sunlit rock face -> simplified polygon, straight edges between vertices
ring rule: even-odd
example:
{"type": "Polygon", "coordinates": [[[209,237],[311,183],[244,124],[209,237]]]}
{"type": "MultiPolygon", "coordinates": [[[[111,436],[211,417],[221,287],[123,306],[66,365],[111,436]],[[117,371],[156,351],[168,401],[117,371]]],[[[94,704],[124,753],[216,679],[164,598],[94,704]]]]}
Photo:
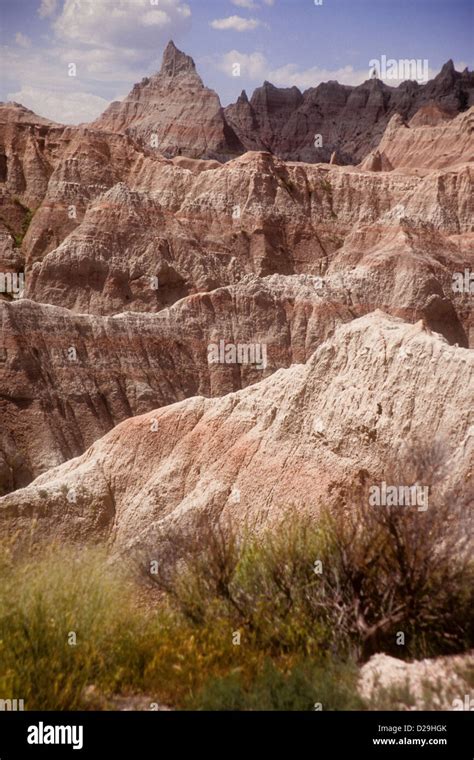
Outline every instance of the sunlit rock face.
{"type": "Polygon", "coordinates": [[[0,518],[3,528],[25,530],[35,516],[41,535],[105,536],[125,547],[147,539],[149,529],[164,519],[186,519],[193,509],[221,510],[261,525],[282,507],[318,509],[323,502],[336,502],[361,471],[378,475],[409,437],[442,438],[452,462],[453,488],[472,480],[472,371],[474,275],[473,140],[472,75],[447,64],[433,82],[390,88],[373,79],[354,89],[331,82],[303,93],[265,86],[223,111],[216,94],[204,87],[190,58],[169,43],[160,72],[137,85],[122,103],[115,103],[93,124],[67,127],[42,119],[18,104],[0,105],[0,321],[0,414],[0,518]],[[329,154],[317,153],[313,143],[318,131],[329,154]],[[80,499],[68,499],[70,488],[80,499]]]}

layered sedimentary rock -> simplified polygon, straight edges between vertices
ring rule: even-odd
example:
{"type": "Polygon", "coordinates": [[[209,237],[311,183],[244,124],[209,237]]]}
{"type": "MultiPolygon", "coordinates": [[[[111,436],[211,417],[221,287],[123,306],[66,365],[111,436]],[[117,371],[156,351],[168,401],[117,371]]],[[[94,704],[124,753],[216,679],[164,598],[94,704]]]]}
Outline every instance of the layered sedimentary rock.
{"type": "Polygon", "coordinates": [[[375,171],[398,169],[420,173],[449,167],[454,168],[459,164],[474,162],[474,109],[472,108],[452,118],[437,106],[431,105],[420,109],[407,124],[398,114],[393,116],[387,127],[376,151],[365,158],[360,167],[375,171]],[[380,164],[369,165],[376,152],[380,157],[380,164]]]}
{"type": "Polygon", "coordinates": [[[303,93],[296,87],[279,88],[266,81],[249,98],[244,90],[235,103],[222,109],[217,94],[203,86],[192,58],[179,51],[171,41],[165,50],[160,72],[142,80],[122,102],[114,102],[91,126],[103,130],[128,134],[143,144],[158,147],[165,156],[185,155],[194,158],[209,158],[226,161],[247,150],[269,151],[283,159],[310,162],[329,162],[332,155],[337,154],[339,163],[358,163],[377,146],[391,118],[397,113],[407,121],[421,108],[433,104],[451,118],[474,103],[474,74],[468,71],[456,72],[452,61],[447,62],[437,77],[425,84],[410,81],[404,82],[398,87],[391,87],[376,78],[354,87],[332,81],[310,88],[303,93]]]}
{"type": "Polygon", "coordinates": [[[422,322],[412,326],[378,311],[338,328],[332,337],[320,345],[308,361],[277,372],[260,383],[213,400],[198,396],[123,422],[81,456],[47,472],[27,487],[0,499],[0,518],[3,531],[36,531],[36,536],[73,538],[77,540],[104,538],[121,549],[153,545],[158,528],[170,520],[183,525],[202,510],[257,528],[275,520],[284,509],[317,510],[323,504],[344,505],[348,488],[362,478],[382,478],[386,460],[395,457],[410,439],[441,440],[450,459],[451,497],[466,499],[466,494],[473,493],[474,433],[471,401],[474,376],[474,357],[470,350],[450,346],[443,338],[428,331],[422,322]]]}
{"type": "MultiPolygon", "coordinates": [[[[24,484],[44,470],[82,452],[90,443],[124,418],[196,394],[219,395],[235,390],[294,362],[304,362],[319,343],[331,334],[335,327],[381,306],[411,322],[423,318],[427,326],[444,334],[451,343],[467,345],[469,336],[470,294],[453,294],[450,271],[440,254],[443,238],[435,234],[421,234],[402,226],[387,229],[367,226],[349,236],[348,242],[327,268],[325,275],[247,275],[233,285],[186,297],[156,314],[127,312],[113,317],[92,316],[22,300],[2,307],[2,360],[0,370],[4,427],[2,437],[3,466],[2,487],[6,491],[24,484]],[[235,344],[264,344],[269,352],[265,368],[256,369],[250,366],[209,366],[207,352],[208,343],[222,340],[235,344]]],[[[158,298],[150,282],[142,282],[141,308],[154,308],[144,297],[158,298]]],[[[460,253],[453,243],[444,253],[452,267],[460,253]]],[[[80,279],[76,276],[73,281],[79,289],[80,279]]]]}
{"type": "Polygon", "coordinates": [[[190,297],[157,314],[128,313],[110,317],[76,315],[66,309],[34,303],[25,299],[0,306],[2,341],[0,349],[1,414],[3,423],[0,435],[0,491],[4,493],[24,485],[45,470],[81,453],[98,438],[128,417],[196,395],[217,396],[237,390],[295,362],[305,362],[317,346],[329,336],[339,324],[353,319],[354,312],[340,283],[327,281],[323,289],[317,277],[305,276],[285,277],[275,275],[265,278],[249,276],[236,285],[190,297]],[[210,362],[209,345],[220,346],[221,342],[227,345],[265,345],[261,363],[223,364],[210,362]]]}
{"type": "MultiPolygon", "coordinates": [[[[247,275],[306,274],[326,277],[338,272],[356,315],[379,307],[412,321],[423,316],[450,340],[466,346],[470,340],[469,294],[455,294],[452,289],[452,275],[473,266],[473,232],[472,169],[468,163],[459,163],[456,167],[420,175],[356,170],[352,167],[327,167],[283,162],[267,153],[251,153],[219,167],[203,165],[196,171],[156,157],[133,160],[122,174],[127,179],[90,201],[82,219],[75,220],[75,228],[56,248],[40,256],[42,213],[55,214],[67,202],[48,197],[37,213],[24,245],[27,261],[26,294],[29,298],[83,312],[110,314],[123,310],[157,311],[188,295],[234,284],[247,275]]],[[[68,182],[58,190],[69,195],[68,182]]]]}
{"type": "MultiPolygon", "coordinates": [[[[21,195],[24,202],[30,205],[38,204],[44,197],[52,169],[61,150],[64,127],[41,117],[17,103],[0,104],[0,181],[2,185],[2,201],[9,195],[21,195]]],[[[2,215],[6,214],[2,202],[2,215]]]]}
{"type": "Polygon", "coordinates": [[[227,160],[246,150],[267,150],[284,159],[311,162],[329,161],[333,153],[337,151],[338,163],[357,163],[378,145],[391,118],[397,113],[404,120],[410,120],[420,108],[434,105],[451,118],[474,103],[474,73],[467,71],[457,72],[450,60],[434,79],[423,85],[411,80],[392,88],[376,78],[354,87],[331,81],[301,92],[297,87],[279,88],[266,81],[249,98],[244,90],[235,103],[222,110],[217,94],[204,87],[191,58],[180,51],[170,42],[165,51],[161,71],[136,85],[124,101],[114,102],[92,126],[102,129],[129,134],[148,145],[154,137],[164,155],[184,154],[191,157],[227,160]]]}
{"type": "Polygon", "coordinates": [[[453,62],[449,60],[435,78],[425,84],[409,81],[404,82],[398,87],[390,87],[375,77],[354,88],[331,81],[309,89],[302,93],[296,88],[278,88],[266,81],[249,99],[244,91],[235,104],[227,106],[224,113],[247,150],[268,150],[285,159],[309,162],[328,161],[335,150],[341,163],[357,163],[377,147],[391,118],[396,114],[409,121],[422,106],[434,103],[452,116],[474,104],[474,74],[466,69],[461,73],[455,70],[453,62]]]}
{"type": "Polygon", "coordinates": [[[20,245],[31,221],[33,211],[42,201],[46,193],[49,179],[60,150],[61,138],[64,128],[37,115],[17,103],[0,104],[0,272],[24,271],[24,255],[20,249],[20,245]]]}
{"type": "MultiPolygon", "coordinates": [[[[471,274],[474,269],[472,110],[454,114],[468,103],[471,75],[447,66],[435,81],[422,87],[410,82],[397,91],[412,119],[393,114],[378,148],[359,166],[340,166],[340,145],[331,165],[282,161],[270,143],[229,161],[201,160],[195,155],[219,155],[189,147],[201,135],[221,146],[225,119],[213,94],[203,88],[190,58],[169,46],[160,73],[136,88],[133,96],[109,111],[110,123],[64,127],[40,118],[15,103],[0,107],[0,311],[2,322],[0,349],[1,434],[0,447],[0,488],[3,493],[25,485],[35,476],[77,455],[123,420],[194,396],[215,397],[238,391],[295,362],[305,362],[338,326],[380,309],[411,324],[419,321],[457,347],[474,346],[471,274]],[[207,345],[221,342],[267,346],[267,366],[208,364],[207,345]],[[158,110],[172,98],[193,125],[188,106],[212,121],[199,135],[182,132],[178,113],[158,110]],[[147,137],[157,113],[162,115],[162,143],[155,148],[147,137]],[[11,275],[25,277],[25,300],[3,286],[11,275]],[[453,287],[453,277],[462,279],[463,287],[453,287]],[[179,155],[184,137],[188,148],[179,155]]],[[[261,98],[266,131],[285,130],[285,101],[296,115],[306,102],[295,88],[285,93],[265,85],[272,98],[261,98]]],[[[376,80],[348,96],[370,122],[375,111],[362,93],[386,93],[376,80]]],[[[246,95],[241,97],[248,127],[257,122],[246,95]]],[[[329,83],[331,106],[342,103],[340,85],[329,83]]],[[[259,147],[257,127],[251,147],[259,147]]],[[[381,124],[389,113],[383,106],[381,124]]]]}
{"type": "Polygon", "coordinates": [[[204,86],[196,70],[194,61],[175,47],[174,43],[170,41],[164,52],[162,66],[158,73],[141,81],[122,102],[115,102],[91,125],[101,130],[131,134],[138,142],[158,147],[164,155],[171,156],[183,154],[195,158],[226,160],[243,152],[244,148],[226,119],[217,94],[204,86]]]}

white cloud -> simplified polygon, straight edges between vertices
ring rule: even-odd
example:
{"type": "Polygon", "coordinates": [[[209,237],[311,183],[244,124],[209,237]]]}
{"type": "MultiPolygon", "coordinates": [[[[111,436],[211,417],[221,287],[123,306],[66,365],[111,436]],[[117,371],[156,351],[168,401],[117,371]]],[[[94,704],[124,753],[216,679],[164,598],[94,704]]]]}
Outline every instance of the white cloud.
{"type": "Polygon", "coordinates": [[[108,101],[98,96],[83,92],[72,91],[68,93],[51,91],[28,86],[24,86],[20,91],[7,94],[10,101],[19,102],[39,115],[61,123],[74,124],[92,121],[102,113],[108,105],[108,101]]]}
{"type": "MultiPolygon", "coordinates": [[[[80,86],[93,88],[100,85],[103,91],[103,87],[113,83],[117,85],[128,84],[133,84],[143,76],[143,58],[142,53],[131,48],[122,48],[119,57],[114,49],[102,49],[98,48],[86,49],[79,47],[58,49],[56,57],[56,67],[58,62],[62,63],[60,70],[62,83],[64,84],[64,73],[67,69],[69,63],[75,63],[77,71],[77,80],[80,86]]],[[[66,86],[70,85],[66,81],[66,86]]]]}
{"type": "Polygon", "coordinates": [[[170,23],[170,18],[166,12],[156,9],[145,14],[141,20],[142,26],[155,26],[164,27],[170,23]]]}
{"type": "Polygon", "coordinates": [[[162,49],[169,39],[178,37],[190,27],[191,11],[188,4],[182,0],[159,0],[159,8],[146,0],[139,3],[134,0],[62,0],[61,4],[54,0],[43,0],[37,11],[42,18],[54,16],[48,19],[52,34],[46,47],[28,46],[28,38],[20,32],[16,37],[16,44],[5,46],[0,51],[4,65],[3,88],[6,94],[42,115],[54,120],[71,123],[93,119],[104,110],[110,101],[124,97],[133,85],[151,70],[159,70],[162,49]],[[70,62],[76,64],[77,76],[67,76],[70,62]]]}
{"type": "Polygon", "coordinates": [[[252,0],[231,0],[232,3],[236,6],[248,9],[256,9],[259,7],[257,3],[252,0]]]}
{"type": "Polygon", "coordinates": [[[16,46],[5,46],[0,49],[0,57],[5,63],[5,89],[16,90],[26,86],[69,93],[73,86],[83,91],[98,88],[104,93],[104,87],[109,87],[112,95],[118,87],[136,82],[142,72],[140,54],[132,49],[122,49],[118,60],[114,50],[96,48],[91,50],[68,47],[55,47],[47,50],[21,49],[16,46]],[[77,77],[68,77],[68,63],[75,63],[77,68],[77,77]],[[139,66],[140,74],[137,74],[136,66],[139,66]]]}
{"type": "Polygon", "coordinates": [[[20,32],[18,32],[15,36],[15,41],[17,45],[23,48],[27,48],[31,47],[31,39],[26,35],[20,32]]]}
{"type": "Polygon", "coordinates": [[[116,48],[119,56],[121,46],[149,51],[158,47],[171,37],[176,36],[189,28],[191,13],[189,5],[181,0],[160,0],[159,6],[152,6],[149,2],[138,3],[127,0],[115,0],[111,2],[98,2],[98,0],[83,0],[79,3],[74,0],[65,0],[61,14],[54,23],[54,29],[58,38],[65,42],[72,42],[77,45],[94,46],[104,48],[111,47],[116,48]]]}
{"type": "Polygon", "coordinates": [[[51,16],[56,12],[57,6],[57,0],[42,0],[41,4],[38,10],[38,13],[41,18],[45,18],[51,16]]]}
{"type": "Polygon", "coordinates": [[[357,85],[369,78],[367,69],[357,71],[351,66],[347,66],[334,70],[316,67],[300,70],[296,64],[291,63],[278,68],[272,69],[267,59],[263,54],[256,52],[249,54],[241,53],[234,49],[223,56],[217,65],[219,69],[228,75],[233,77],[233,65],[238,62],[241,67],[241,76],[260,83],[267,80],[276,86],[285,87],[296,86],[302,90],[316,86],[320,83],[332,80],[336,80],[342,84],[357,85]]]}
{"type": "Polygon", "coordinates": [[[268,64],[267,60],[263,54],[256,52],[249,54],[244,54],[234,50],[223,56],[217,67],[222,71],[230,76],[233,76],[233,67],[235,63],[239,63],[241,67],[241,72],[242,76],[257,81],[263,81],[268,70],[268,64]]]}
{"type": "Polygon", "coordinates": [[[79,0],[64,0],[61,13],[50,23],[55,36],[44,49],[34,46],[26,49],[24,35],[18,36],[15,45],[4,46],[1,50],[2,59],[5,63],[3,74],[3,90],[18,91],[31,87],[69,94],[73,85],[82,92],[88,92],[105,97],[116,97],[118,90],[127,92],[128,86],[138,81],[149,71],[159,69],[162,49],[168,40],[183,31],[189,26],[191,12],[187,4],[179,0],[161,0],[157,9],[148,2],[139,5],[129,0],[79,0]],[[77,78],[68,77],[68,63],[76,63],[77,78]]]}
{"type": "MultiPolygon", "coordinates": [[[[251,10],[258,9],[261,7],[255,0],[230,0],[235,6],[251,10]]],[[[273,6],[275,1],[276,0],[263,0],[264,4],[268,6],[273,6]]]]}
{"type": "Polygon", "coordinates": [[[357,85],[368,79],[368,73],[366,69],[362,70],[356,70],[350,65],[333,70],[322,68],[316,66],[303,70],[299,70],[297,64],[289,64],[270,71],[267,77],[273,84],[280,86],[296,86],[302,90],[316,86],[322,82],[337,81],[341,84],[352,85],[357,85]]]}
{"type": "MultiPolygon", "coordinates": [[[[356,86],[369,79],[371,72],[369,68],[357,69],[350,65],[334,69],[321,68],[316,66],[301,70],[296,63],[290,63],[277,68],[272,68],[267,59],[263,54],[256,52],[249,54],[241,53],[235,49],[222,56],[215,66],[232,78],[234,63],[239,63],[241,68],[241,76],[259,84],[266,80],[279,87],[287,87],[296,86],[301,90],[316,86],[322,82],[337,81],[341,84],[356,86]]],[[[397,87],[404,79],[383,79],[384,83],[392,87],[397,87]]],[[[439,71],[428,68],[428,79],[434,78],[439,71]]],[[[456,65],[456,70],[462,70],[467,65],[459,61],[456,65]]]]}
{"type": "Polygon", "coordinates": [[[220,30],[231,30],[239,32],[252,31],[261,25],[260,21],[256,19],[246,19],[239,16],[235,15],[226,18],[213,20],[210,25],[213,29],[220,30]]]}

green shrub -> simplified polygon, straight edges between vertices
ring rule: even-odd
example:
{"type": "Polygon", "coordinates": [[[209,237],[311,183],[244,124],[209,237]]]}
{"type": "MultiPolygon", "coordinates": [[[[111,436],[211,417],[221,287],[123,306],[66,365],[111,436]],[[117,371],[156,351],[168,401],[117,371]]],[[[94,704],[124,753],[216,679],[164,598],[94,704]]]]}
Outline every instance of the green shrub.
{"type": "Polygon", "coordinates": [[[318,665],[308,660],[298,662],[286,673],[276,668],[272,661],[267,660],[262,670],[250,685],[246,685],[242,673],[232,673],[220,679],[212,679],[190,704],[193,708],[203,710],[249,710],[272,711],[348,710],[364,708],[363,702],[357,697],[356,678],[356,669],[348,665],[318,665]]]}
{"type": "MultiPolygon", "coordinates": [[[[198,625],[214,624],[217,619],[225,621],[229,630],[242,629],[265,652],[277,657],[289,653],[320,655],[330,644],[331,636],[321,612],[308,608],[310,589],[320,583],[314,572],[314,562],[321,555],[320,547],[326,540],[320,529],[304,519],[294,521],[294,525],[275,530],[258,539],[239,535],[231,525],[213,524],[205,515],[189,535],[166,533],[153,555],[160,557],[157,573],[148,576],[167,595],[175,610],[191,623],[198,625]]],[[[150,561],[145,560],[144,567],[149,567],[150,561]]]]}
{"type": "Polygon", "coordinates": [[[321,179],[321,187],[328,195],[332,195],[333,189],[331,184],[329,180],[325,179],[321,179]]]}
{"type": "Polygon", "coordinates": [[[153,556],[159,558],[159,573],[148,577],[159,586],[184,618],[199,626],[219,618],[252,635],[260,649],[273,657],[294,654],[317,657],[330,652],[343,659],[365,660],[378,651],[399,657],[416,658],[467,651],[474,643],[474,567],[467,509],[461,494],[454,495],[443,487],[443,450],[436,445],[421,450],[414,446],[399,458],[392,470],[387,467],[385,479],[393,483],[422,483],[430,486],[430,507],[422,512],[415,507],[370,507],[367,491],[348,493],[346,502],[337,511],[322,510],[316,520],[288,512],[281,525],[256,538],[205,514],[198,518],[190,533],[175,535],[169,530],[159,538],[153,556]],[[400,632],[404,633],[404,647],[397,641],[400,632]]]}
{"type": "Polygon", "coordinates": [[[20,231],[16,233],[12,232],[14,239],[16,247],[21,247],[24,238],[27,232],[33,218],[35,211],[29,208],[22,203],[19,198],[15,196],[13,199],[14,203],[21,208],[24,213],[24,215],[21,226],[20,231]]]}
{"type": "MultiPolygon", "coordinates": [[[[42,552],[23,546],[20,560],[7,551],[0,552],[0,699],[24,699],[27,709],[77,709],[83,706],[86,687],[94,686],[102,704],[115,693],[140,693],[174,708],[266,710],[309,710],[321,702],[323,710],[358,709],[355,663],[378,651],[407,658],[462,652],[473,646],[474,575],[466,510],[461,497],[445,492],[437,479],[437,456],[435,451],[423,455],[411,452],[408,465],[400,456],[400,472],[386,473],[386,481],[431,483],[429,510],[386,508],[369,509],[362,495],[348,493],[338,511],[322,510],[317,519],[288,512],[272,531],[257,535],[203,515],[188,532],[168,530],[158,537],[154,550],[142,559],[148,587],[144,588],[120,559],[110,558],[102,548],[48,548],[42,552]],[[405,646],[397,646],[397,633],[405,633],[405,646]]],[[[410,704],[410,694],[390,692],[381,696],[383,704],[410,704]]]]}
{"type": "Polygon", "coordinates": [[[99,549],[75,550],[49,550],[47,555],[34,556],[21,563],[3,564],[0,594],[0,696],[24,699],[27,709],[78,709],[84,687],[91,683],[100,683],[104,689],[117,689],[130,683],[139,684],[147,662],[153,655],[142,629],[140,617],[132,603],[131,591],[120,572],[107,563],[105,553],[99,549]]]}

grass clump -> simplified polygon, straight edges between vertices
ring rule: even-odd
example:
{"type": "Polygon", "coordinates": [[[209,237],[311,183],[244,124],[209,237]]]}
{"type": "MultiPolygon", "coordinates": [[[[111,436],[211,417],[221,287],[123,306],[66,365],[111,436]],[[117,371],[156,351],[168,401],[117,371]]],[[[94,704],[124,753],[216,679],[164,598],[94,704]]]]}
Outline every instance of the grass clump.
{"type": "MultiPolygon", "coordinates": [[[[386,482],[430,484],[429,509],[370,506],[363,493],[348,494],[339,510],[324,511],[315,518],[286,513],[280,525],[257,535],[212,515],[200,514],[187,529],[166,527],[156,536],[152,547],[140,557],[141,577],[133,576],[122,560],[110,557],[100,548],[33,551],[19,561],[5,553],[0,558],[0,699],[23,699],[27,709],[77,709],[83,707],[86,688],[92,685],[107,700],[118,694],[144,694],[175,709],[224,710],[315,710],[361,709],[364,705],[357,695],[357,666],[378,651],[407,659],[463,652],[473,646],[474,573],[466,510],[461,496],[443,490],[437,451],[400,457],[395,471],[385,473],[386,482]]],[[[385,705],[411,704],[411,695],[390,690],[380,698],[385,705]]]]}
{"type": "Polygon", "coordinates": [[[22,562],[8,562],[6,558],[2,564],[2,584],[0,590],[0,695],[4,698],[23,698],[27,709],[50,710],[56,709],[71,710],[80,707],[84,686],[98,681],[104,689],[115,690],[132,683],[139,685],[143,674],[146,646],[140,624],[141,620],[132,601],[131,592],[121,574],[107,564],[104,552],[95,548],[79,551],[54,549],[43,555],[35,555],[22,562]]]}
{"type": "Polygon", "coordinates": [[[35,211],[26,206],[21,202],[19,198],[15,196],[13,200],[16,205],[21,208],[21,209],[24,214],[19,232],[12,232],[16,248],[17,247],[20,248],[33,218],[35,211]]]}
{"type": "Polygon", "coordinates": [[[300,660],[286,672],[277,668],[271,660],[267,660],[251,684],[246,682],[241,672],[235,672],[221,678],[212,678],[189,704],[190,707],[201,710],[277,711],[344,710],[360,709],[364,707],[362,700],[358,697],[356,687],[356,671],[352,665],[318,664],[311,660],[300,660]]]}

